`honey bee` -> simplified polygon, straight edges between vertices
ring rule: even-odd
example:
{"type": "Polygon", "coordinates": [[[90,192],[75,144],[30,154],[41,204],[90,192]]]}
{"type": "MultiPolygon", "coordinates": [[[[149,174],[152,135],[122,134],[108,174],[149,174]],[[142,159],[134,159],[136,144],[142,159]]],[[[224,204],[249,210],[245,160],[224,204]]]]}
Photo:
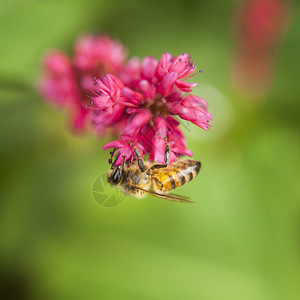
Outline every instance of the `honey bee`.
{"type": "Polygon", "coordinates": [[[137,159],[137,163],[128,166],[123,158],[123,164],[117,166],[113,166],[118,158],[117,156],[113,163],[110,158],[111,167],[107,175],[108,181],[112,186],[116,186],[120,188],[122,192],[130,196],[138,198],[143,198],[148,194],[161,198],[173,201],[188,203],[193,203],[189,198],[181,195],[169,194],[168,193],[176,188],[181,186],[190,181],[198,175],[201,167],[201,162],[189,159],[176,161],[169,165],[169,148],[166,144],[165,151],[165,164],[159,164],[144,162],[138,150],[134,146],[133,149],[137,159]]]}

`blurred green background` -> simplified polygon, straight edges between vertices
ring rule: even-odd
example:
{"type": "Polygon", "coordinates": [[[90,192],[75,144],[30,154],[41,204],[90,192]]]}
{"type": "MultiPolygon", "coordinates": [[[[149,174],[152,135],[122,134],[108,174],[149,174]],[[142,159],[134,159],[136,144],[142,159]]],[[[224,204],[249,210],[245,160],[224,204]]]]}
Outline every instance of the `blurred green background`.
{"type": "Polygon", "coordinates": [[[183,299],[235,300],[300,299],[300,191],[299,187],[300,147],[299,97],[300,93],[298,60],[300,51],[300,5],[294,0],[291,15],[290,25],[277,52],[274,77],[271,89],[266,96],[256,99],[240,93],[232,86],[230,77],[235,48],[233,32],[233,20],[239,1],[110,1],[106,0],[22,1],[0,0],[0,143],[1,163],[0,258],[0,290],[4,299],[183,299]],[[59,48],[71,54],[74,39],[82,32],[96,32],[106,32],[123,42],[128,47],[130,56],[152,55],[159,57],[166,51],[176,55],[187,51],[204,73],[196,77],[199,86],[193,91],[208,101],[213,118],[213,126],[209,133],[190,125],[185,126],[189,147],[194,153],[194,158],[202,162],[202,170],[196,180],[181,188],[178,193],[192,197],[198,203],[191,205],[174,203],[150,197],[143,200],[128,198],[120,205],[113,208],[103,208],[94,200],[91,192],[93,183],[98,176],[106,173],[108,154],[100,149],[110,138],[101,140],[91,136],[75,136],[68,130],[66,116],[45,105],[35,91],[36,82],[40,73],[40,59],[48,48],[59,48]]]}

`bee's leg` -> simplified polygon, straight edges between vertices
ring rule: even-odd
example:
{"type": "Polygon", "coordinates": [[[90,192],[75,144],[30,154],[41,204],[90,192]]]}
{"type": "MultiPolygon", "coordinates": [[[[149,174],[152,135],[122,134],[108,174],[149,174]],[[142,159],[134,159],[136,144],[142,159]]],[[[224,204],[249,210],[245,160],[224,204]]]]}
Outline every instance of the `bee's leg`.
{"type": "Polygon", "coordinates": [[[111,164],[111,168],[112,170],[116,162],[120,155],[120,153],[118,153],[115,158],[113,162],[111,157],[111,160],[109,161],[111,164]]]}
{"type": "Polygon", "coordinates": [[[123,156],[123,161],[121,166],[121,170],[122,178],[124,181],[127,179],[127,173],[125,169],[125,156],[123,156]]]}
{"type": "Polygon", "coordinates": [[[165,154],[164,161],[165,159],[165,164],[156,164],[151,167],[151,169],[153,169],[164,168],[168,166],[170,157],[169,148],[169,147],[166,143],[165,150],[165,154]]]}
{"type": "Polygon", "coordinates": [[[115,152],[116,148],[114,148],[113,151],[110,152],[111,157],[110,158],[108,161],[109,164],[112,164],[112,158],[115,152]]]}
{"type": "Polygon", "coordinates": [[[142,173],[143,172],[145,171],[144,163],[141,155],[137,148],[132,145],[131,145],[133,148],[135,154],[138,160],[138,165],[142,173]]]}

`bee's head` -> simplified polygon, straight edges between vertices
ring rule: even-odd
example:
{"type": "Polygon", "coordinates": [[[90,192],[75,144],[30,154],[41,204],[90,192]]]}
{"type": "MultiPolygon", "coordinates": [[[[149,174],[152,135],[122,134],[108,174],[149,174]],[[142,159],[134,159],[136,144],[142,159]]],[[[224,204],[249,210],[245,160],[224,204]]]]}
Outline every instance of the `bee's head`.
{"type": "Polygon", "coordinates": [[[120,165],[116,167],[112,167],[108,172],[107,177],[108,182],[113,185],[116,185],[121,181],[122,177],[121,167],[120,165]]]}

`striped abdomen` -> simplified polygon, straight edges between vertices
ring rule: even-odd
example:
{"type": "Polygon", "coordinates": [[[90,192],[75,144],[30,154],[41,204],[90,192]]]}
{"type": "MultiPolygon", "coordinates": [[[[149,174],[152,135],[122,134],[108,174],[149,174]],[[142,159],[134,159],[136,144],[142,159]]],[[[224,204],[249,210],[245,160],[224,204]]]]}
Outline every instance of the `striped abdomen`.
{"type": "Polygon", "coordinates": [[[165,168],[157,169],[152,170],[152,174],[153,190],[157,192],[161,192],[165,193],[170,191],[190,181],[197,176],[200,170],[201,164],[199,161],[192,160],[186,159],[188,160],[177,161],[165,168]]]}

